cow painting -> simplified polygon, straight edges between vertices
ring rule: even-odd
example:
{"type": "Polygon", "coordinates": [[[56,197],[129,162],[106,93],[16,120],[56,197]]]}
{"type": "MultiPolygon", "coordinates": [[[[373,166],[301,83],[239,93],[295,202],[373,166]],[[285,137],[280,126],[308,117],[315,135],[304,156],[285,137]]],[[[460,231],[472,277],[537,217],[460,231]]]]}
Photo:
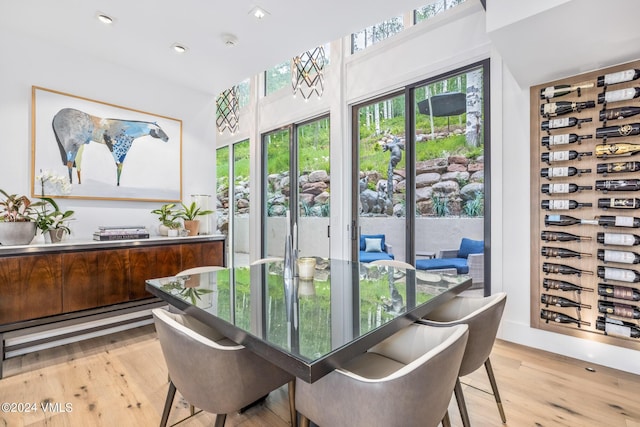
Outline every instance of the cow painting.
{"type": "Polygon", "coordinates": [[[63,165],[67,165],[70,182],[73,182],[72,175],[72,169],[76,166],[78,181],[81,185],[81,171],[82,155],[85,145],[93,141],[98,143],[105,144],[111,153],[115,162],[117,170],[117,183],[119,187],[124,160],[135,139],[149,135],[154,138],[160,139],[166,143],[169,139],[166,133],[154,122],[124,120],[97,117],[72,108],[63,108],[55,115],[52,122],[53,129],[60,152],[63,165]]]}

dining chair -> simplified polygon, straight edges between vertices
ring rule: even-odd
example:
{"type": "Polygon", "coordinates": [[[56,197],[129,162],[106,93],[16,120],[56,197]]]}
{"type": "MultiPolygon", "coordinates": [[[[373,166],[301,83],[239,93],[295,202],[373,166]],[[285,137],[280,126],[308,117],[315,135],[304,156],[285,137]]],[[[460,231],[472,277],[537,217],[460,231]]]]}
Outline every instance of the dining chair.
{"type": "Polygon", "coordinates": [[[187,269],[184,270],[177,273],[176,276],[181,276],[211,272],[216,271],[223,270],[226,268],[222,266],[198,266],[200,267],[195,267],[187,269]]]}
{"type": "Polygon", "coordinates": [[[295,387],[294,377],[244,347],[226,338],[218,331],[185,314],[173,313],[163,309],[153,309],[152,311],[157,332],[170,377],[169,388],[160,424],[161,427],[166,426],[177,389],[186,400],[204,411],[216,414],[215,427],[223,427],[227,414],[241,409],[267,395],[284,384],[289,384],[289,398],[291,422],[294,427],[297,423],[294,397],[295,387]]]}
{"type": "Polygon", "coordinates": [[[284,261],[284,258],[280,257],[268,257],[259,259],[253,261],[250,265],[258,265],[273,262],[279,262],[284,261]]]}
{"type": "Polygon", "coordinates": [[[412,265],[403,261],[395,260],[388,260],[383,259],[379,260],[375,260],[370,263],[370,265],[391,266],[391,267],[400,268],[407,270],[415,270],[415,267],[412,265]]]}
{"type": "MultiPolygon", "coordinates": [[[[502,422],[506,424],[506,418],[489,357],[493,347],[506,302],[507,294],[503,292],[481,298],[458,296],[437,308],[418,322],[430,326],[439,326],[450,327],[456,325],[465,324],[469,326],[469,337],[460,369],[459,377],[464,376],[474,372],[484,364],[498,408],[502,422]]],[[[454,392],[461,415],[464,427],[470,427],[470,422],[459,378],[458,378],[455,385],[454,392]]]]}
{"type": "Polygon", "coordinates": [[[468,333],[467,325],[460,325],[445,329],[431,327],[414,323],[400,331],[311,384],[297,378],[295,404],[301,416],[301,427],[309,427],[310,420],[322,427],[341,426],[408,426],[435,427],[441,422],[448,427],[448,408],[464,351],[468,333]]]}

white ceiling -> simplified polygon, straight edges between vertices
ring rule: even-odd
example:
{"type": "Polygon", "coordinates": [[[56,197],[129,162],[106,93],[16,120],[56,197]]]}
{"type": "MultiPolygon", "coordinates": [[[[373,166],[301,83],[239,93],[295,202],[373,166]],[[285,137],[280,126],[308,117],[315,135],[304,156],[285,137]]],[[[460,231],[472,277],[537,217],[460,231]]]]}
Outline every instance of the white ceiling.
{"type": "Polygon", "coordinates": [[[172,82],[214,95],[244,79],[316,46],[335,40],[365,27],[429,3],[429,0],[263,0],[258,3],[248,0],[0,0],[0,26],[53,44],[71,49],[83,55],[90,55],[143,72],[156,75],[172,82]],[[264,20],[257,20],[248,13],[257,4],[271,13],[264,20]],[[115,23],[108,27],[95,18],[99,11],[115,18],[115,23]],[[176,41],[190,48],[186,54],[177,54],[170,47],[176,41]],[[223,34],[232,34],[239,40],[233,48],[224,44],[223,34]]]}

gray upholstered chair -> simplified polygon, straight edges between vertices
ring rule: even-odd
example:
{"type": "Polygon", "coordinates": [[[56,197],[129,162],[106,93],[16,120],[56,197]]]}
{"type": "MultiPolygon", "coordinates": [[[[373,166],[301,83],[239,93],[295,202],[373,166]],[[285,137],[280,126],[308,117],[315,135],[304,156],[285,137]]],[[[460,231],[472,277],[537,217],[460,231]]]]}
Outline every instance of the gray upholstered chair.
{"type": "Polygon", "coordinates": [[[237,344],[221,335],[218,331],[185,314],[172,313],[162,309],[152,310],[158,336],[170,376],[169,388],[160,426],[165,427],[177,388],[186,400],[204,411],[217,414],[215,426],[220,427],[224,425],[227,413],[237,411],[258,400],[283,385],[289,383],[290,405],[290,414],[293,426],[296,426],[296,413],[293,398],[295,384],[294,377],[242,346],[237,344]]]}
{"type": "Polygon", "coordinates": [[[415,270],[415,267],[412,265],[403,261],[395,260],[390,260],[383,259],[379,260],[375,260],[370,263],[370,265],[391,266],[389,267],[401,268],[407,270],[415,270]]]}
{"type": "Polygon", "coordinates": [[[309,419],[322,427],[345,426],[405,426],[436,427],[441,421],[448,426],[448,408],[467,340],[468,328],[464,325],[445,329],[412,324],[350,361],[342,368],[335,370],[311,384],[298,379],[296,383],[296,406],[301,416],[301,427],[309,426],[309,419]]]}
{"type": "Polygon", "coordinates": [[[195,267],[183,270],[183,271],[177,273],[176,276],[182,276],[194,274],[198,274],[210,272],[215,271],[223,270],[226,268],[222,266],[198,266],[200,267],[195,267]]]}
{"type": "MultiPolygon", "coordinates": [[[[465,376],[475,371],[484,364],[503,423],[506,423],[506,418],[489,357],[493,347],[506,302],[507,293],[497,293],[488,297],[478,298],[458,296],[437,308],[419,322],[419,323],[435,326],[444,326],[448,327],[461,324],[469,325],[469,337],[461,367],[459,376],[465,376]]],[[[470,425],[469,417],[459,379],[457,379],[454,392],[465,427],[470,425]]]]}

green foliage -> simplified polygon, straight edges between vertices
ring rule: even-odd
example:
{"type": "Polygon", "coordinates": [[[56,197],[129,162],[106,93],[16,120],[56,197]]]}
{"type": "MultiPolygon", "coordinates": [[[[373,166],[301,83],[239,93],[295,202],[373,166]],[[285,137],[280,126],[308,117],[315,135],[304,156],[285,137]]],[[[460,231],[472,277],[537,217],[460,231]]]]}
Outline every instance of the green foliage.
{"type": "Polygon", "coordinates": [[[198,216],[208,215],[213,213],[213,210],[203,210],[199,207],[195,204],[197,203],[193,202],[189,205],[185,205],[184,203],[181,203],[181,207],[175,214],[176,218],[180,218],[188,221],[197,219],[198,216]]]}
{"type": "Polygon", "coordinates": [[[465,214],[470,217],[475,217],[482,216],[484,212],[484,194],[481,192],[477,192],[473,200],[468,200],[464,205],[463,209],[465,214]]]}
{"type": "Polygon", "coordinates": [[[450,212],[448,205],[448,198],[445,196],[441,196],[437,194],[433,194],[432,197],[433,207],[433,211],[436,216],[441,217],[448,216],[450,212]]]}

